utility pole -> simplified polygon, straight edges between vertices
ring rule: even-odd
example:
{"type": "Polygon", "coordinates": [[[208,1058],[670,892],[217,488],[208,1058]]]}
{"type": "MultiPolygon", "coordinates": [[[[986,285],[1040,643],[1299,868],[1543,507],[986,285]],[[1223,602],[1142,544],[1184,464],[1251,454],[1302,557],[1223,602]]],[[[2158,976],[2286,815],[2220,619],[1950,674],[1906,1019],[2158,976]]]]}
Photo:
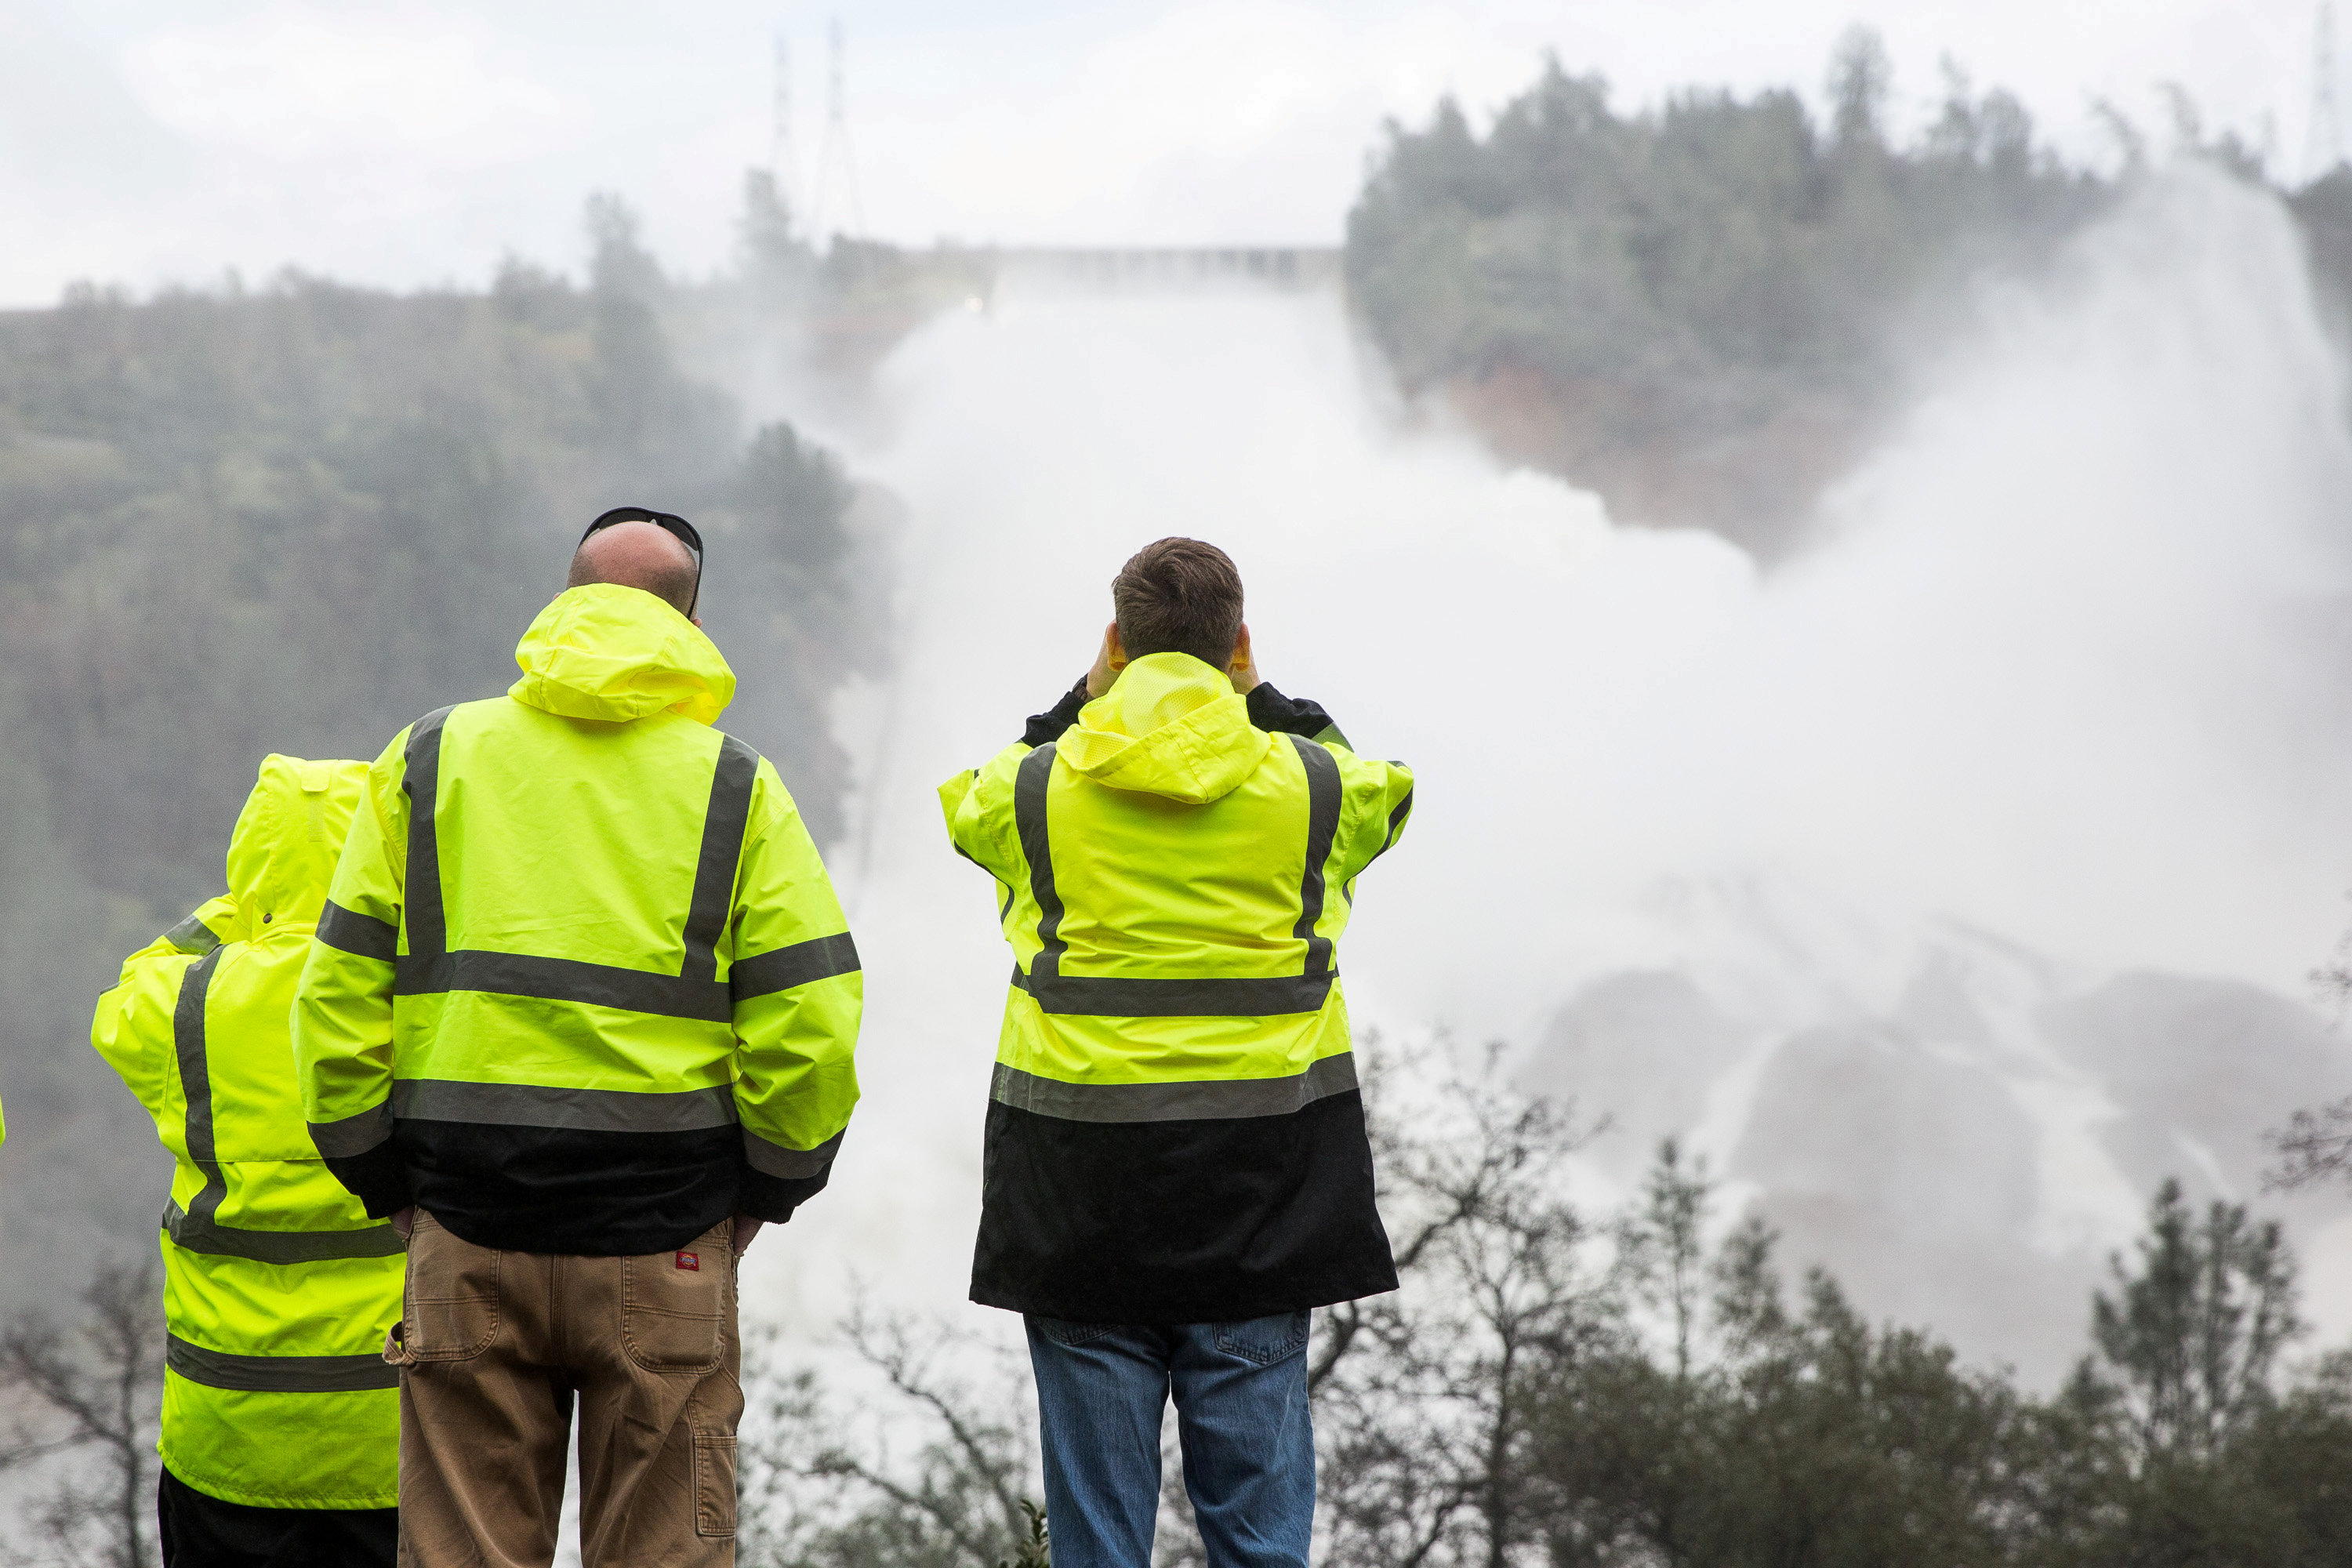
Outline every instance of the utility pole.
{"type": "Polygon", "coordinates": [[[788,37],[780,31],[773,39],[773,77],[772,97],[772,124],[769,154],[770,173],[789,211],[798,211],[797,161],[793,135],[793,112],[791,68],[791,48],[788,37]]]}
{"type": "Polygon", "coordinates": [[[822,241],[827,222],[835,231],[854,236],[863,231],[865,225],[846,111],[844,27],[837,13],[828,20],[829,61],[827,124],[812,204],[811,239],[822,241]]]}
{"type": "Polygon", "coordinates": [[[2334,0],[2319,0],[2315,28],[2312,100],[2305,156],[2304,179],[2307,184],[2331,173],[2344,159],[2343,134],[2338,112],[2337,91],[2339,71],[2334,0]]]}

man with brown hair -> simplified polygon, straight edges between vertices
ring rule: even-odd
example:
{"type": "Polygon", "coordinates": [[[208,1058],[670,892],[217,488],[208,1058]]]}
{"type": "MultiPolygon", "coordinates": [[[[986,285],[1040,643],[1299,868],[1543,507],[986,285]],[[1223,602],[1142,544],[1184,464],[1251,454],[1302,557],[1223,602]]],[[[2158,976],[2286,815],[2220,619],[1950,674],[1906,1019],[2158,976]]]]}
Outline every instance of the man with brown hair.
{"type": "Polygon", "coordinates": [[[1114,612],[1092,670],[1013,747],[940,790],[953,846],[997,879],[1003,931],[1016,957],[992,1095],[972,1299],[1024,1313],[1039,1396],[1055,1568],[1149,1568],[1159,1493],[1160,1415],[1173,1395],[1186,1479],[1212,1568],[1305,1568],[1311,1530],[1315,1473],[1304,1354],[1311,1308],[1394,1289],[1334,955],[1361,870],[1397,838],[1412,808],[1412,774],[1401,764],[1360,759],[1319,705],[1287,699],[1256,675],[1238,571],[1213,545],[1171,537],[1139,551],[1113,580],[1114,612]]]}

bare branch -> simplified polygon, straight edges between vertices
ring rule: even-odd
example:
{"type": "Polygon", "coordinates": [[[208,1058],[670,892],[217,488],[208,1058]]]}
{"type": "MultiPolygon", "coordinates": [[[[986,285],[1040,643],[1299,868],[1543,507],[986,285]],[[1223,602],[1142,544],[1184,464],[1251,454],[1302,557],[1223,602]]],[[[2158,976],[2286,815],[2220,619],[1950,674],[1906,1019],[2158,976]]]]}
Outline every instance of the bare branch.
{"type": "Polygon", "coordinates": [[[2289,1191],[2352,1178],[2352,1096],[2319,1107],[2295,1110],[2284,1129],[2270,1131],[2264,1138],[2280,1161],[2264,1176],[2265,1190],[2289,1191]]]}
{"type": "Polygon", "coordinates": [[[981,1479],[995,1498],[1008,1531],[1017,1536],[1024,1526],[1022,1500],[1010,1484],[1010,1468],[1002,1451],[1004,1440],[1012,1436],[1002,1427],[983,1428],[949,1393],[929,1380],[914,1363],[903,1323],[892,1322],[880,1329],[892,1338],[889,1345],[876,1344],[877,1329],[866,1318],[862,1303],[854,1314],[845,1332],[851,1343],[869,1363],[883,1372],[894,1388],[937,1415],[973,1475],[981,1479]]]}

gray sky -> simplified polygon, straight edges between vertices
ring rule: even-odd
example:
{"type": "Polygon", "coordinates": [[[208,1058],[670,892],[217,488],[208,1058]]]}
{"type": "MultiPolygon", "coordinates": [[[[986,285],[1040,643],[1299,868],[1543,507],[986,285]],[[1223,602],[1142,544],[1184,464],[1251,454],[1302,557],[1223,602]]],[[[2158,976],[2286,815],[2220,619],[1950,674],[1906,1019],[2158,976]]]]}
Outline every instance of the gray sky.
{"type": "MultiPolygon", "coordinates": [[[[1495,109],[1531,79],[1546,49],[1612,79],[1621,105],[1646,103],[1679,85],[1796,85],[1815,94],[1835,35],[1854,19],[1880,27],[1895,55],[1901,111],[1924,115],[1948,49],[1979,83],[2015,89],[2062,145],[2085,155],[2103,150],[2087,106],[2098,95],[2158,125],[2157,82],[2181,82],[2215,124],[2258,135],[2268,113],[2285,168],[2299,167],[2311,92],[2314,0],[1500,0],[1445,5],[1258,0],[1003,0],[988,6],[878,0],[839,7],[847,38],[848,120],[866,228],[898,241],[1199,242],[1333,241],[1385,116],[1418,121],[1449,89],[1475,111],[1495,109]]],[[[590,0],[327,5],[235,0],[0,0],[0,208],[12,237],[0,255],[0,303],[47,303],[68,280],[208,282],[231,267],[256,281],[284,266],[393,286],[481,281],[506,250],[574,268],[583,197],[610,188],[640,207],[654,247],[673,268],[704,272],[726,260],[742,169],[767,157],[772,39],[781,31],[794,51],[795,135],[804,188],[824,144],[824,7],[721,1],[664,10],[590,0]]]]}

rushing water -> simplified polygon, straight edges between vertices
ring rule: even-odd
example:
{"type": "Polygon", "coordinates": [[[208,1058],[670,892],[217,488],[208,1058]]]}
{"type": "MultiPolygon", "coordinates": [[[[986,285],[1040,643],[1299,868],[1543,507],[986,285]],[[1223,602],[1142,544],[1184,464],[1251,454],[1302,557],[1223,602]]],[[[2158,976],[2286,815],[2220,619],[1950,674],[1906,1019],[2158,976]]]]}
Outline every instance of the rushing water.
{"type": "MultiPolygon", "coordinates": [[[[1786,1197],[1800,1237],[1863,1271],[1884,1227],[1935,1222],[1956,1239],[1904,1242],[1948,1274],[1979,1253],[2040,1258],[2019,1305],[1952,1304],[1967,1349],[2038,1357],[2038,1335],[2079,1336],[2083,1270],[2133,1226],[2155,1162],[2244,1194],[2252,1173],[2197,1108],[2124,1089],[2140,1026],[2220,1086],[2286,1036],[2281,1095],[2343,1079],[2346,1055],[2293,998],[2339,934],[2352,868],[2344,661],[2352,472],[2339,364],[2317,324],[2290,224],[2271,202],[2195,174],[2160,183],[2077,247],[2057,281],[1993,301],[1988,332],[1937,368],[1895,436],[1825,503],[1823,544],[1769,576],[1716,537],[1613,526],[1592,496],[1497,464],[1457,433],[1403,434],[1334,296],[1019,297],[927,326],[881,369],[870,426],[833,428],[814,405],[785,412],[846,444],[856,471],[903,500],[896,674],[844,701],[839,726],[860,763],[860,832],[834,858],[867,970],[865,1099],[828,1193],[752,1257],[746,1298],[812,1331],[842,1309],[855,1278],[895,1307],[958,1311],[977,1209],[982,1111],[1007,966],[986,878],[948,851],[932,788],[1011,740],[1086,667],[1108,615],[1108,580],[1136,545],[1170,532],[1212,539],[1239,562],[1263,668],[1284,689],[1322,700],[1361,748],[1415,766],[1419,812],[1406,841],[1367,876],[1341,962],[1359,1026],[1513,1040],[1528,1079],[1626,1104],[1639,1135],[1691,1131],[1747,1198],[1786,1197]],[[1850,1089],[1836,1115],[1928,1129],[1851,1163],[1804,1128],[1850,1089]],[[1595,1000],[1629,975],[1683,999],[1622,1029],[1595,1000]],[[2240,1058],[2216,1056],[2179,1017],[2225,1004],[2252,1019],[2240,1058]],[[2186,992],[2116,992],[2144,971],[2201,977],[2186,992]]],[[[2231,1101],[2246,1142],[2292,1105],[2231,1101]]],[[[1631,1141],[1594,1163],[1598,1195],[1643,1152],[1631,1141]]]]}

